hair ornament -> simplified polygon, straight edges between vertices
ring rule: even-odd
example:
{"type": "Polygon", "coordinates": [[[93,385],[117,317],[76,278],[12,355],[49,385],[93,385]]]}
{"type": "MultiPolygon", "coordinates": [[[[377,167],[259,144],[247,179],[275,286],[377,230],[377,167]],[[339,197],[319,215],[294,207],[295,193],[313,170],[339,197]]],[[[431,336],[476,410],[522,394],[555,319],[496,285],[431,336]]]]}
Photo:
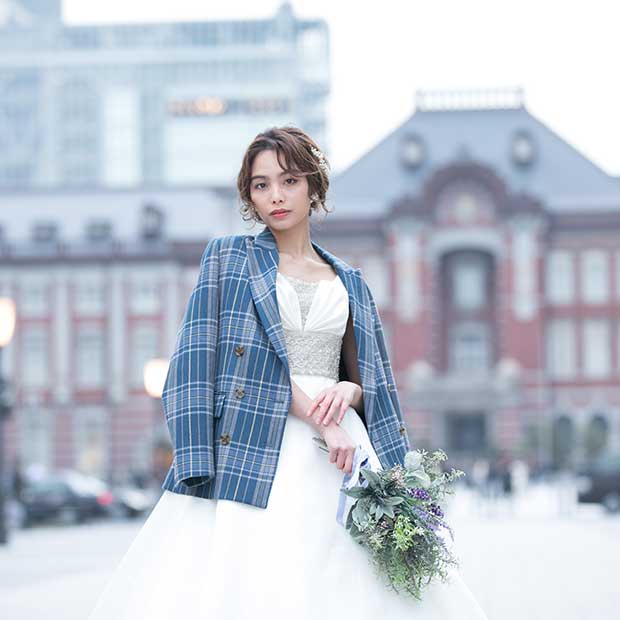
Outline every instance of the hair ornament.
{"type": "Polygon", "coordinates": [[[317,159],[319,163],[319,167],[327,174],[329,173],[329,167],[326,161],[323,153],[318,149],[314,147],[310,147],[313,154],[317,159]]]}

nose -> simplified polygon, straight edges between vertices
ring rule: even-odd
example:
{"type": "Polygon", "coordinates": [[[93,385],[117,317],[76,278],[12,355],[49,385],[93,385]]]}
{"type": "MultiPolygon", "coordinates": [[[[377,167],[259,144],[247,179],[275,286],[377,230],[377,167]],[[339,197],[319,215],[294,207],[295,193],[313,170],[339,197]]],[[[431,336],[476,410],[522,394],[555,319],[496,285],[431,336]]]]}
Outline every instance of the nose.
{"type": "Polygon", "coordinates": [[[273,188],[271,199],[273,204],[277,203],[281,203],[282,201],[282,194],[280,189],[277,186],[273,188]]]}

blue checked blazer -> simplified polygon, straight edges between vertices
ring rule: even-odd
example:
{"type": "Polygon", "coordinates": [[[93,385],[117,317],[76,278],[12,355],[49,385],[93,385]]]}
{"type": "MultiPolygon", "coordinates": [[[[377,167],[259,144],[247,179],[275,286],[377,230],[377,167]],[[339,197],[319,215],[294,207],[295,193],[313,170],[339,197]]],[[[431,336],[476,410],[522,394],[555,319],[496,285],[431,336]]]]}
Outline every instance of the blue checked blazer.
{"type": "MultiPolygon", "coordinates": [[[[163,409],[173,448],[173,462],[161,486],[172,492],[205,498],[228,499],[266,508],[277,466],[284,429],[292,399],[292,392],[285,340],[277,302],[276,285],[279,257],[275,239],[268,227],[257,235],[230,235],[211,239],[203,253],[197,282],[191,294],[177,337],[162,394],[163,409]]],[[[363,420],[376,453],[385,469],[401,462],[410,446],[385,342],[383,329],[373,296],[359,269],[352,267],[312,241],[314,249],[338,274],[348,292],[364,402],[363,420]]],[[[339,380],[348,380],[341,356],[339,380]]]]}

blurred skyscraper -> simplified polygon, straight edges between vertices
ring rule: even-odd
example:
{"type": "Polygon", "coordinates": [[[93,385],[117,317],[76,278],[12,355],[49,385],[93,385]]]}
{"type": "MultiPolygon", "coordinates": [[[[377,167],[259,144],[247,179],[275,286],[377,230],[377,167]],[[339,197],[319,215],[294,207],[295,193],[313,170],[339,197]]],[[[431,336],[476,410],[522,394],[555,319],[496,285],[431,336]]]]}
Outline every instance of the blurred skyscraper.
{"type": "Polygon", "coordinates": [[[169,358],[188,297],[196,281],[200,256],[210,236],[235,232],[242,228],[235,183],[243,152],[257,133],[274,125],[293,124],[308,130],[327,153],[326,102],[329,91],[328,27],[324,20],[299,20],[286,2],[268,19],[176,23],[69,26],[62,23],[61,0],[0,0],[0,294],[14,298],[18,309],[15,338],[3,353],[3,370],[16,386],[17,402],[6,433],[7,461],[51,468],[72,467],[101,476],[123,477],[150,469],[153,450],[165,432],[162,414],[155,414],[142,382],[145,363],[155,357],[169,358]]]}
{"type": "Polygon", "coordinates": [[[324,20],[298,20],[289,3],[283,3],[273,18],[201,22],[66,26],[61,21],[61,0],[3,0],[0,9],[0,189],[87,187],[114,188],[225,185],[233,184],[241,152],[256,133],[269,126],[292,122],[307,129],[327,152],[326,99],[329,91],[328,52],[328,29],[324,20]]]}

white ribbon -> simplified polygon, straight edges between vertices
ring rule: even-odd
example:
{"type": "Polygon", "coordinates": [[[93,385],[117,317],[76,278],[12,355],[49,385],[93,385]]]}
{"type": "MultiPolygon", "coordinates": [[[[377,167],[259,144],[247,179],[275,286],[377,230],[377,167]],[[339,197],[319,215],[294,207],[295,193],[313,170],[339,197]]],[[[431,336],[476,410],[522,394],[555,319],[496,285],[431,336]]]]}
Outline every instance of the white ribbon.
{"type": "Polygon", "coordinates": [[[343,493],[343,490],[347,490],[357,486],[366,487],[368,482],[360,473],[360,468],[368,468],[369,456],[365,449],[359,444],[356,448],[353,459],[352,472],[345,474],[340,491],[336,519],[338,523],[344,527],[346,526],[345,520],[350,510],[357,499],[343,493]],[[362,482],[359,481],[361,476],[362,482]]]}

